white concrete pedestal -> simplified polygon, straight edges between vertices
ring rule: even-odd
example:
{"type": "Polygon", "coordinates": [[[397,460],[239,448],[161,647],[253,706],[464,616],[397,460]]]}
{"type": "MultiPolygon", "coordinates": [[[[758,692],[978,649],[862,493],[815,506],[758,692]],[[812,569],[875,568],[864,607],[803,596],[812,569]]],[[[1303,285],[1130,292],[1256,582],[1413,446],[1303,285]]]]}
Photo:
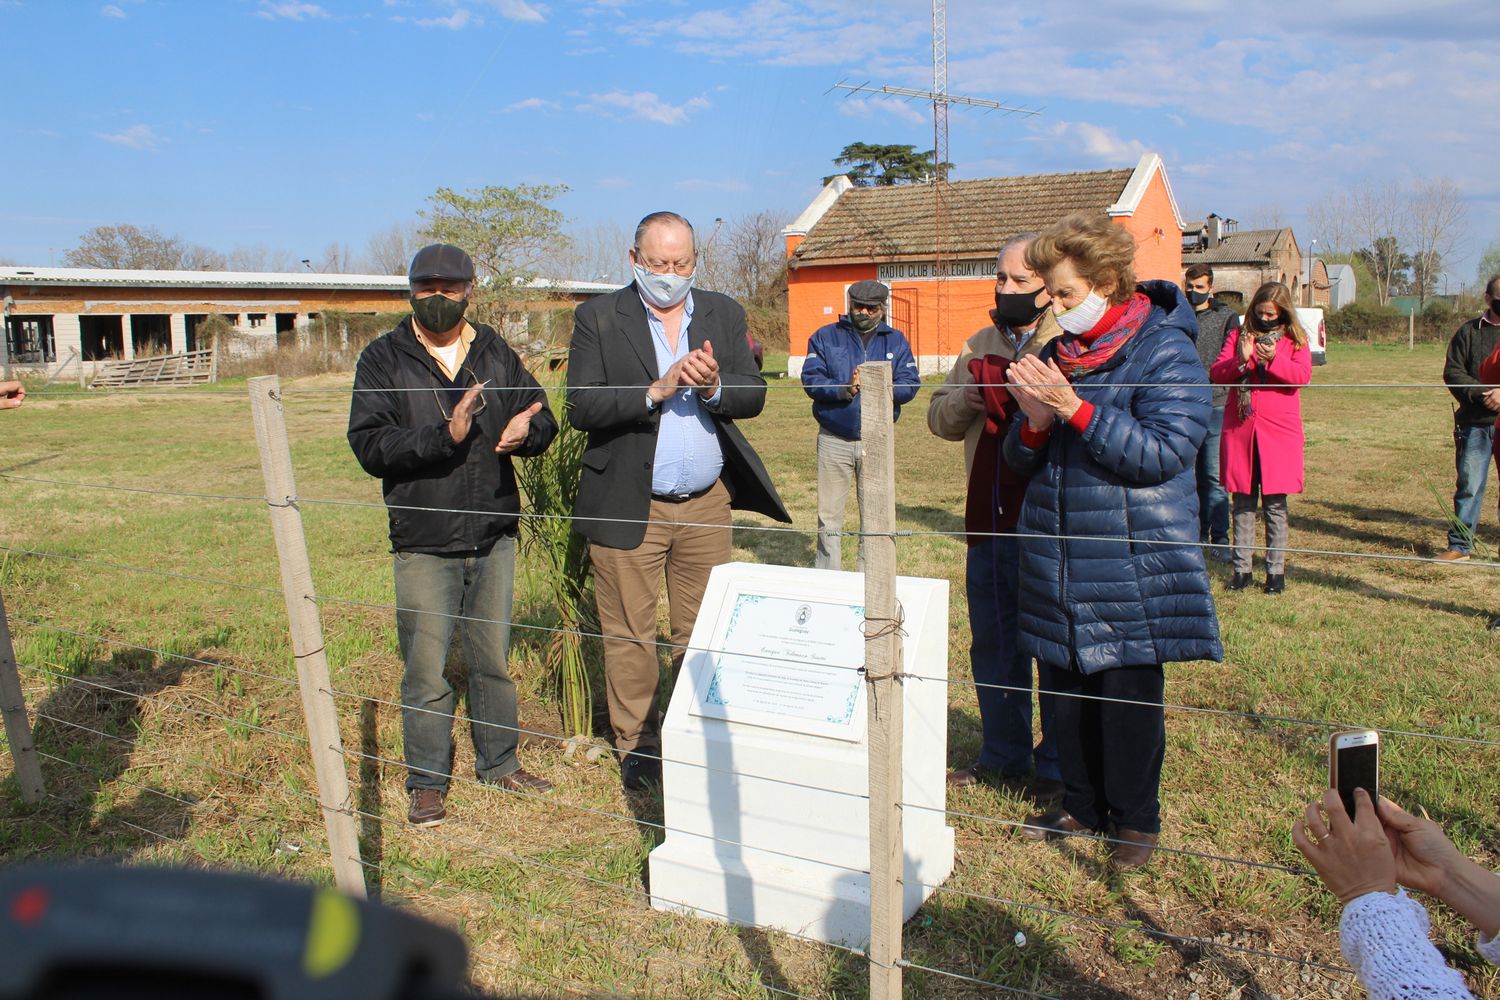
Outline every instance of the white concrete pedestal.
{"type": "MultiPolygon", "coordinates": [[[[706,716],[704,696],[734,607],[741,595],[764,595],[805,603],[813,636],[828,607],[864,604],[862,574],[736,563],[714,569],[663,726],[666,836],[648,859],[653,906],[750,925],[771,926],[824,941],[864,948],[869,936],[868,755],[863,681],[849,718],[836,724],[787,717],[754,723],[706,716]]],[[[905,918],[952,872],[955,839],[943,813],[946,769],[948,581],[899,577],[897,593],[905,618],[903,671],[939,679],[904,681],[904,754],[905,918]]],[[[862,660],[862,647],[842,651],[855,664],[862,660]]]]}

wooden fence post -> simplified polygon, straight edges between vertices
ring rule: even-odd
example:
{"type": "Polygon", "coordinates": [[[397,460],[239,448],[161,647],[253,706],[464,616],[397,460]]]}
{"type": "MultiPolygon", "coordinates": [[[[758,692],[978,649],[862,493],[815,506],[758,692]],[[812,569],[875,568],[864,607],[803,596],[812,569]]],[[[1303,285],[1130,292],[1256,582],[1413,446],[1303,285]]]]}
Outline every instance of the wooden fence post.
{"type": "Polygon", "coordinates": [[[249,379],[249,395],[263,471],[267,500],[277,549],[306,724],[336,883],[343,892],[364,899],[366,890],[350,789],[324,644],[320,612],[316,602],[301,515],[295,501],[296,491],[278,377],[273,375],[249,379]]]}
{"type": "Polygon", "coordinates": [[[904,842],[901,811],[904,707],[900,679],[902,660],[899,605],[896,598],[895,483],[892,368],[888,362],[860,364],[861,434],[864,455],[861,479],[865,497],[862,514],[865,573],[865,666],[868,689],[870,908],[871,935],[869,953],[871,1000],[902,1000],[902,970],[898,963],[902,950],[904,842]]]}
{"type": "Polygon", "coordinates": [[[3,713],[5,729],[23,801],[34,804],[46,796],[38,758],[32,739],[31,726],[19,677],[17,664],[2,595],[0,595],[0,709],[3,713]]]}

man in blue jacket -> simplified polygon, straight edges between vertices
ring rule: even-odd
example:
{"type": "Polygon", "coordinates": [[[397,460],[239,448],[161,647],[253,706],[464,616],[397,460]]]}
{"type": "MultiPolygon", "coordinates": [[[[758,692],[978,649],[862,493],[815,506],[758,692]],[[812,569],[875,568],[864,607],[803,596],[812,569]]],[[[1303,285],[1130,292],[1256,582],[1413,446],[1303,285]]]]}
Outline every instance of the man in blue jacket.
{"type": "MultiPolygon", "coordinates": [[[[812,412],[819,425],[817,444],[818,508],[818,536],[815,566],[821,569],[841,570],[841,533],[851,477],[855,478],[862,525],[864,497],[863,489],[859,365],[869,361],[885,361],[892,365],[895,419],[899,419],[900,407],[915,397],[921,381],[906,335],[884,323],[888,288],[877,280],[862,280],[849,287],[849,313],[812,334],[800,379],[813,402],[812,412]]],[[[857,569],[863,572],[863,547],[860,543],[857,569]]]]}

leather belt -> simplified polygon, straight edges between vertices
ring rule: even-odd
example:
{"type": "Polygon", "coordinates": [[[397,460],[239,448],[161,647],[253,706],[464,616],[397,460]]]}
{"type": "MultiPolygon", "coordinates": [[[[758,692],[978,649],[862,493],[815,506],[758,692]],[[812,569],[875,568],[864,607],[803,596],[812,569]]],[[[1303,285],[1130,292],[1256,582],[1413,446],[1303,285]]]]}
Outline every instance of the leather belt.
{"type": "Polygon", "coordinates": [[[692,493],[684,494],[652,494],[652,500],[665,503],[679,504],[703,497],[713,489],[713,484],[703,489],[692,493]]]}

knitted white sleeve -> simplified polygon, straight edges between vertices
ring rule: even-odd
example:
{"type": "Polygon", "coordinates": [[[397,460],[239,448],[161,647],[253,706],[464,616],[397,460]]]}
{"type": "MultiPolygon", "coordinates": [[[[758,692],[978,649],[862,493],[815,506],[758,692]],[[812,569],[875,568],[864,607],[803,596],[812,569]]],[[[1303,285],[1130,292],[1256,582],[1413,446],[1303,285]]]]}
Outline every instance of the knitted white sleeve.
{"type": "Polygon", "coordinates": [[[1473,1000],[1460,973],[1448,966],[1429,938],[1429,918],[1424,908],[1400,889],[1396,895],[1376,891],[1357,898],[1345,906],[1339,927],[1342,952],[1373,1000],[1473,1000]]]}
{"type": "Polygon", "coordinates": [[[1492,964],[1500,965],[1500,935],[1486,941],[1482,934],[1477,938],[1477,947],[1480,954],[1492,964]]]}

